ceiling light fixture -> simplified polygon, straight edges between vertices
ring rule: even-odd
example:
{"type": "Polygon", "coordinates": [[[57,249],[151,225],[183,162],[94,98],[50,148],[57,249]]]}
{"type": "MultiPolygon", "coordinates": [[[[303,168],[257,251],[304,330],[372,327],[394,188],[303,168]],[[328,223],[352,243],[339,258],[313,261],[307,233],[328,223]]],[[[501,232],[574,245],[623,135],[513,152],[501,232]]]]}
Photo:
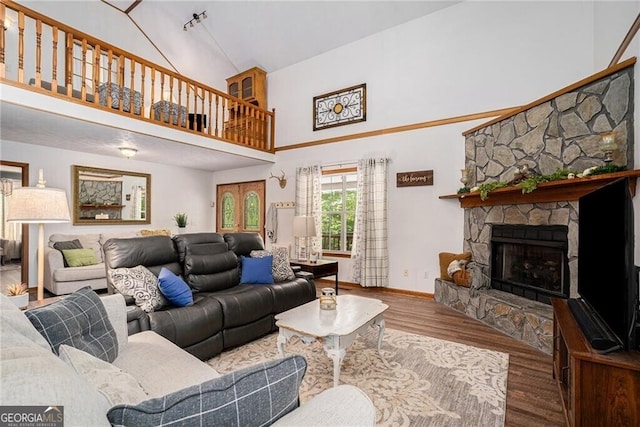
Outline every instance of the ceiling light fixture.
{"type": "Polygon", "coordinates": [[[119,147],[121,154],[128,158],[130,158],[134,156],[137,152],[138,150],[134,148],[128,147],[119,147]]]}
{"type": "Polygon", "coordinates": [[[187,31],[189,27],[193,28],[194,26],[194,21],[200,24],[201,20],[205,19],[208,17],[206,13],[206,11],[204,11],[200,13],[194,13],[192,14],[192,18],[183,25],[183,31],[187,31]]]}

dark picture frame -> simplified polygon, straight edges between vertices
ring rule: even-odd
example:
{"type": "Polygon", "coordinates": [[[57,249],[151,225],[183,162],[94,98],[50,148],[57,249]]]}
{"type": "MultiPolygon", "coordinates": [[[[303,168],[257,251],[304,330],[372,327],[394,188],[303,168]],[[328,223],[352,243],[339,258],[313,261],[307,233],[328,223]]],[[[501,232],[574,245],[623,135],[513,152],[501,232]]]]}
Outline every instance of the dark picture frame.
{"type": "Polygon", "coordinates": [[[315,131],[359,122],[366,121],[366,83],[365,83],[313,97],[313,130],[315,131]]]}

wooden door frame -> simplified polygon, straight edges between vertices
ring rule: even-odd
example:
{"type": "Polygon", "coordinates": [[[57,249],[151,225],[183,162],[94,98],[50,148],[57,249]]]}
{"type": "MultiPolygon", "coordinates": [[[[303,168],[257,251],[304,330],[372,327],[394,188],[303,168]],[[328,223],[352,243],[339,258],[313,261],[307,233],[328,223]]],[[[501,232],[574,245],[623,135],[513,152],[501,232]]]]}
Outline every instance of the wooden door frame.
{"type": "MultiPolygon", "coordinates": [[[[21,277],[22,283],[29,284],[29,224],[23,222],[22,227],[22,238],[21,261],[21,277]]],[[[29,164],[27,163],[17,162],[4,160],[0,160],[0,165],[4,166],[8,166],[21,168],[22,173],[21,180],[22,187],[29,187],[29,164]]]]}

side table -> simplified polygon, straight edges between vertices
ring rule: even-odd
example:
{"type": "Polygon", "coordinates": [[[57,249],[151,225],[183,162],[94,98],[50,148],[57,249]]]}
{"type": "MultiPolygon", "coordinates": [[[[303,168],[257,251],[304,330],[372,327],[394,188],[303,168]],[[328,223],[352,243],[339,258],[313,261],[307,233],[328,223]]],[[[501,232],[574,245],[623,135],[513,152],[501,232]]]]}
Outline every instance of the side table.
{"type": "Polygon", "coordinates": [[[335,276],[335,293],[338,294],[338,261],[320,260],[313,262],[302,260],[290,260],[290,265],[295,266],[299,266],[301,270],[313,274],[314,279],[330,276],[335,276]]]}
{"type": "Polygon", "coordinates": [[[37,300],[30,301],[27,307],[27,311],[28,310],[45,306],[58,301],[64,298],[64,294],[60,296],[56,296],[45,298],[44,299],[39,301],[37,300]]]}

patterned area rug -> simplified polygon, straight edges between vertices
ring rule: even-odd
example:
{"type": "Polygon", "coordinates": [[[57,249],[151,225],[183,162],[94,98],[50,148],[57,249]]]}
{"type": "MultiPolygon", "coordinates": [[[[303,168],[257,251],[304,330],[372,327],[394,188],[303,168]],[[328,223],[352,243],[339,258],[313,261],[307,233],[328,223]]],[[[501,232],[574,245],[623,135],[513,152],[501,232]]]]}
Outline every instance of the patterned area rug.
{"type": "MultiPolygon", "coordinates": [[[[477,348],[424,336],[386,329],[382,346],[382,359],[377,351],[377,330],[372,329],[364,336],[358,337],[347,350],[342,366],[340,382],[355,385],[364,390],[373,401],[377,411],[377,425],[382,426],[504,426],[508,364],[508,354],[477,348]]],[[[294,337],[284,346],[287,354],[297,353],[306,356],[308,363],[308,368],[300,390],[302,403],[333,385],[333,366],[320,343],[305,344],[294,337]]],[[[208,361],[219,373],[225,373],[263,361],[279,357],[276,345],[277,334],[272,334],[261,339],[222,354],[208,361]]]]}

